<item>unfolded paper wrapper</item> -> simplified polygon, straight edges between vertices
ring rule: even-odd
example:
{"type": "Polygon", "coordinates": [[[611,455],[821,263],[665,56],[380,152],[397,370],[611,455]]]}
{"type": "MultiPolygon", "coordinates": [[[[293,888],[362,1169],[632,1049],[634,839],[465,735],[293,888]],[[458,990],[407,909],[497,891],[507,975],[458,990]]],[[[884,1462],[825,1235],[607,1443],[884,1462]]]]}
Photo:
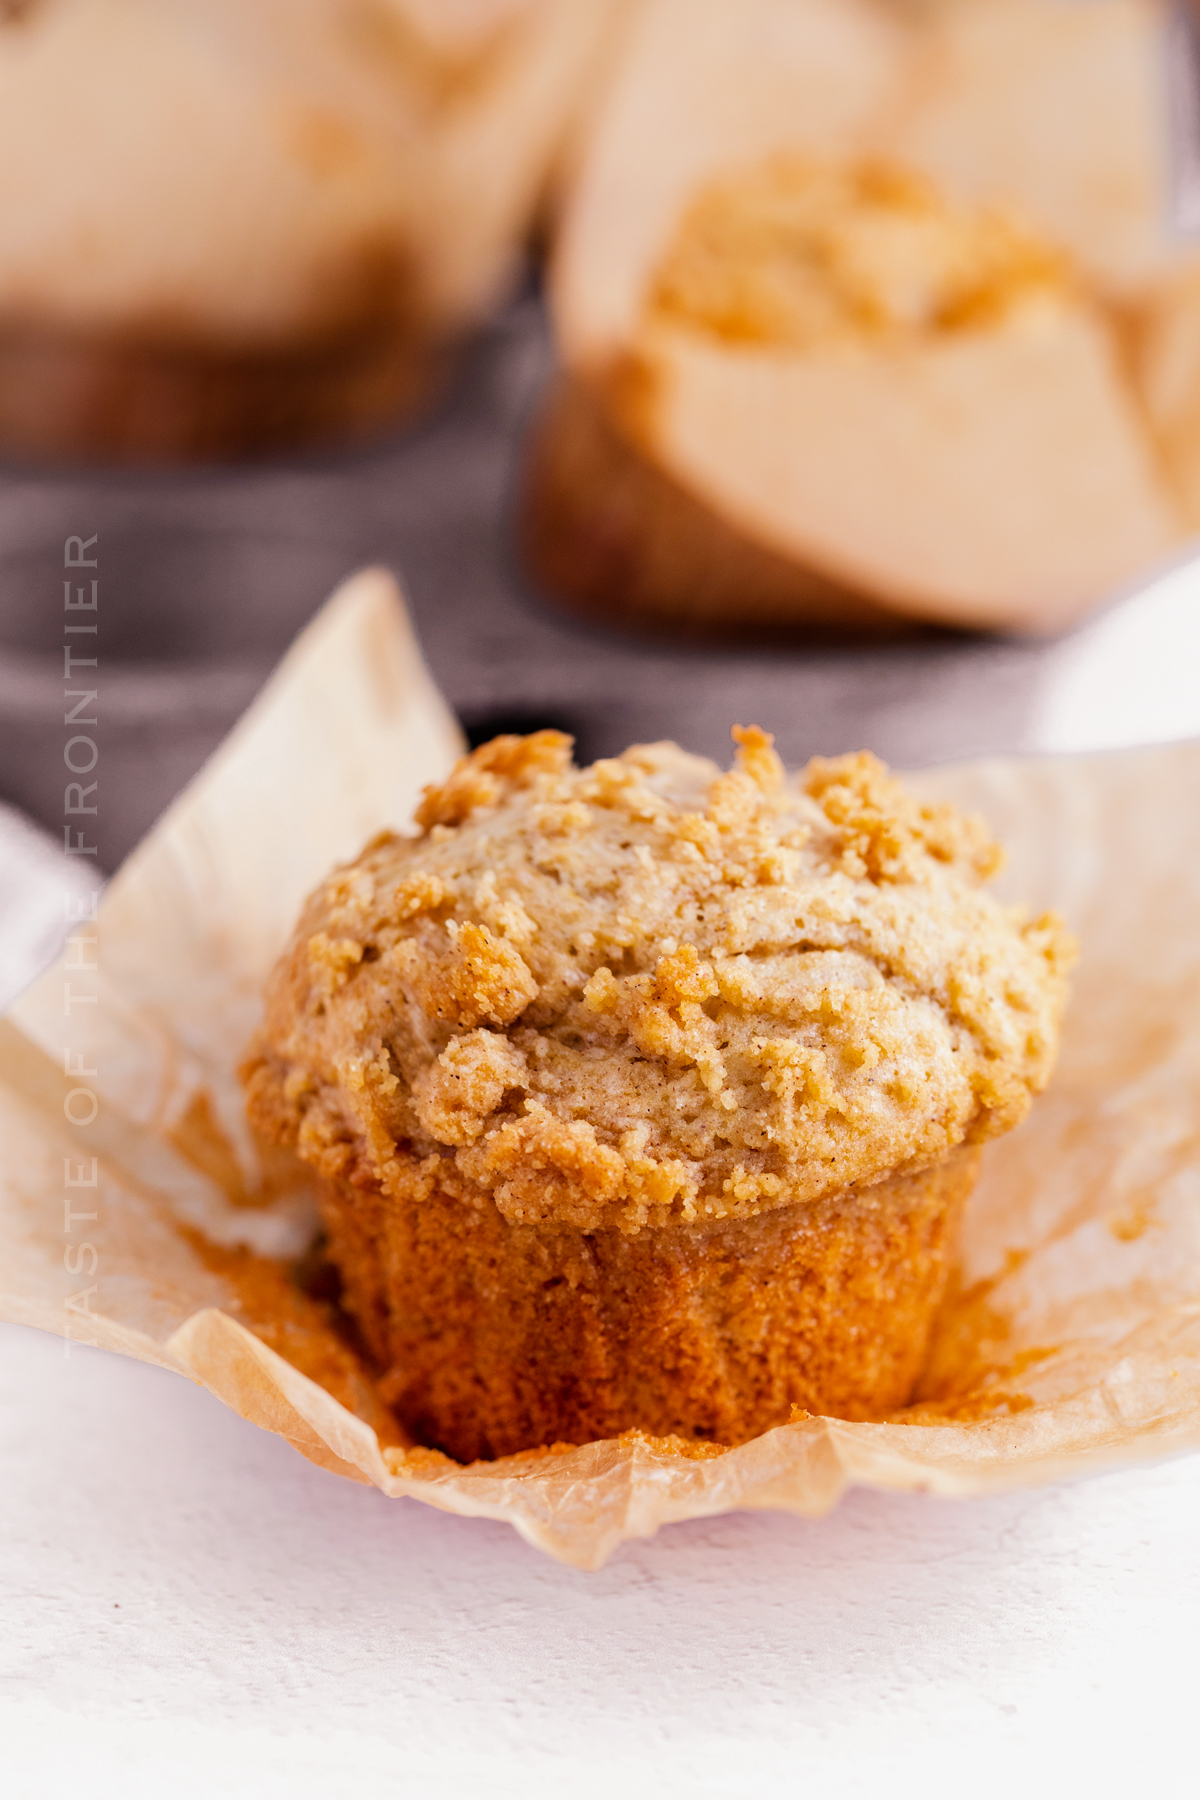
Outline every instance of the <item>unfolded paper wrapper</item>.
{"type": "Polygon", "coordinates": [[[407,822],[422,784],[441,775],[461,746],[454,722],[427,674],[391,578],[371,571],[346,584],[312,625],[227,743],[106,890],[95,921],[77,924],[61,959],[0,1022],[0,1315],[167,1366],[189,1376],[329,1470],[455,1513],[508,1520],[529,1542],[578,1567],[597,1568],[620,1542],[675,1521],[746,1508],[822,1514],[851,1483],[959,1497],[1044,1482],[1200,1446],[1200,745],[1053,759],[997,761],[921,774],[919,791],[979,810],[1008,848],[1007,896],[1062,911],[1083,943],[1058,1073],[1022,1128],[989,1148],[964,1229],[960,1283],[948,1306],[920,1404],[883,1423],[804,1417],[731,1451],[695,1450],[640,1435],[465,1467],[405,1443],[324,1309],[283,1274],[311,1243],[316,1216],[302,1183],[261,1167],[245,1127],[234,1069],[255,1023],[262,984],[308,889],[380,827],[407,822]]]}

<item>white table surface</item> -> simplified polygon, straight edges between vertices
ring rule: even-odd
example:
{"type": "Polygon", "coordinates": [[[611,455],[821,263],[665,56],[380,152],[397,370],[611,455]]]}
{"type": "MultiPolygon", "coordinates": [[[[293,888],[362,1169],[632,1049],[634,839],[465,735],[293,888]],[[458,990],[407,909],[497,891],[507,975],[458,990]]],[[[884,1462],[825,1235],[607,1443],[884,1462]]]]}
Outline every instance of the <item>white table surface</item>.
{"type": "MultiPolygon", "coordinates": [[[[500,1524],[458,1520],[326,1475],[180,1377],[13,1326],[0,1326],[0,1793],[15,1800],[86,1796],[307,1800],[310,1795],[746,1796],[1191,1794],[1200,1790],[1200,1458],[966,1504],[856,1492],[822,1522],[751,1514],[670,1527],[653,1541],[625,1546],[599,1575],[559,1568],[500,1524]]],[[[1063,750],[1200,732],[1200,593],[1192,571],[1074,638],[1053,671],[1038,742],[1063,750]]],[[[49,952],[44,920],[18,876],[19,862],[40,883],[46,866],[10,818],[0,820],[0,983],[49,952]]]]}
{"type": "Polygon", "coordinates": [[[670,1527],[589,1576],[554,1565],[501,1524],[453,1519],[410,1500],[392,1501],[319,1470],[179,1377],[128,1361],[11,1326],[0,1328],[0,1454],[7,1469],[0,1574],[5,1599],[0,1668],[0,1782],[12,1800],[71,1794],[299,1800],[328,1795],[879,1795],[1128,1795],[1195,1793],[1200,1775],[1200,1459],[965,1504],[856,1492],[824,1521],[749,1514],[670,1527]]]}

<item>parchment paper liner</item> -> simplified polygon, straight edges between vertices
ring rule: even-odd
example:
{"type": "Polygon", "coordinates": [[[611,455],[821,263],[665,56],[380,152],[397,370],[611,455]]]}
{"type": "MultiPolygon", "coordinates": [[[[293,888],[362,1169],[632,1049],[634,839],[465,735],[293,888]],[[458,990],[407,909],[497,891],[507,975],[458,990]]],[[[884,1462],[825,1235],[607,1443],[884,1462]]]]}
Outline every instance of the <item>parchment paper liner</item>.
{"type": "Polygon", "coordinates": [[[469,1468],[381,1441],[372,1426],[246,1328],[237,1282],[199,1240],[293,1255],[312,1231],[306,1196],[286,1193],[257,1209],[230,1202],[261,1180],[232,1071],[254,1021],[260,986],[307,889],[383,824],[407,821],[420,785],[440,773],[460,747],[456,727],[427,675],[391,579],[372,571],[345,585],[313,624],[231,738],[110,885],[99,911],[98,948],[77,944],[0,1022],[0,1315],[180,1370],[329,1470],[461,1514],[506,1519],[530,1542],[579,1567],[597,1568],[622,1539],[652,1534],[663,1523],[741,1508],[823,1513],[851,1483],[960,1496],[1055,1479],[1200,1446],[1200,745],[1072,758],[1001,761],[922,774],[920,789],[982,810],[1011,853],[1003,887],[1035,907],[1058,906],[1084,945],[1058,1072],[1027,1124],[990,1149],[965,1229],[962,1301],[952,1313],[928,1404],[885,1424],[807,1417],[724,1454],[695,1457],[640,1435],[469,1468]],[[242,1172],[219,1186],[179,1153],[180,1122],[206,1116],[242,1172]],[[66,1095],[83,1086],[99,1096],[97,1119],[76,1129],[63,1116],[66,1095]],[[96,1188],[64,1188],[65,1170],[86,1174],[96,1156],[96,1188]],[[99,1073],[63,1077],[63,1052],[99,1073]],[[64,1013],[64,983],[86,998],[64,1013]]]}

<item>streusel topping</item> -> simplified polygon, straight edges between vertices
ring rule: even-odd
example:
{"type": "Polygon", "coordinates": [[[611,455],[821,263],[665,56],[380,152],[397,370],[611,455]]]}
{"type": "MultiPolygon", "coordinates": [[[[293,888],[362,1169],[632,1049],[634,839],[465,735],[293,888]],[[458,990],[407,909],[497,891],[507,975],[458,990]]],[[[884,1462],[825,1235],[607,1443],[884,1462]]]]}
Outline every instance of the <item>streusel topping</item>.
{"type": "Polygon", "coordinates": [[[927,337],[992,326],[1029,304],[1060,303],[1071,291],[1071,274],[1064,256],[997,209],[954,205],[925,177],[874,159],[840,164],[786,154],[715,180],[699,194],[687,212],[658,272],[650,303],[654,316],[745,345],[770,345],[802,351],[833,342],[927,337]]]}
{"type": "Polygon", "coordinates": [[[438,1190],[477,1204],[491,1198],[509,1220],[630,1231],[680,1220],[749,1215],[918,1168],[1016,1124],[1051,1072],[1072,946],[1055,916],[1026,919],[982,890],[1000,857],[979,823],[947,807],[921,805],[868,753],[814,762],[788,779],[766,733],[747,728],[731,773],[664,742],[576,769],[562,734],[498,738],[462,760],[443,785],[426,791],[413,838],[384,833],[316,890],[269,985],[264,1028],[244,1071],[254,1122],[323,1172],[407,1196],[438,1190]]]}

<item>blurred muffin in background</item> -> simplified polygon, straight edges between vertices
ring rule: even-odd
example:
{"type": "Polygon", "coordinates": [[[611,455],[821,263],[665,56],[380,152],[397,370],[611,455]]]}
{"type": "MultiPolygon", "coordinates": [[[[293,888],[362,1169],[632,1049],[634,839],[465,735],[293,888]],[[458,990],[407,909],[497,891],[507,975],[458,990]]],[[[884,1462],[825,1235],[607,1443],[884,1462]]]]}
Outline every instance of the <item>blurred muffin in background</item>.
{"type": "Polygon", "coordinates": [[[534,432],[521,523],[528,562],[544,587],[604,614],[693,626],[797,625],[893,631],[914,619],[984,629],[1057,630],[1168,552],[1186,530],[1177,494],[1129,367],[1129,308],[1181,260],[1171,225],[1163,10],[1152,0],[926,0],[650,0],[598,118],[557,243],[552,299],[564,372],[534,432]]]}
{"type": "Polygon", "coordinates": [[[360,434],[411,413],[434,389],[450,348],[503,297],[569,125],[623,0],[179,0],[27,0],[0,8],[0,443],[7,454],[70,459],[222,458],[360,434]]]}

